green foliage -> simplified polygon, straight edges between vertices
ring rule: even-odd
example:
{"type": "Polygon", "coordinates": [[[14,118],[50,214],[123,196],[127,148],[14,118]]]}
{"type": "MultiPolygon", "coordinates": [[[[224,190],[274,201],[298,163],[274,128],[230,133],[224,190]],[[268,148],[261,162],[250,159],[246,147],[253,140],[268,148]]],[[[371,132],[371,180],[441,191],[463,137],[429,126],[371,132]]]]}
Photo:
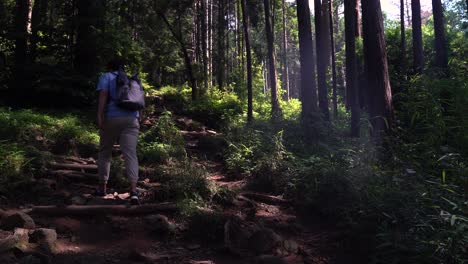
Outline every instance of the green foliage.
{"type": "Polygon", "coordinates": [[[190,200],[195,201],[205,201],[211,198],[214,190],[207,178],[207,172],[205,168],[191,162],[185,162],[169,165],[164,171],[164,175],[161,175],[161,188],[157,194],[157,199],[163,201],[171,200],[176,201],[190,200]]]}
{"type": "Polygon", "coordinates": [[[16,190],[20,186],[30,182],[32,179],[30,162],[32,160],[28,158],[24,149],[17,144],[4,141],[0,143],[0,195],[9,197],[13,195],[11,192],[16,190]]]}
{"type": "Polygon", "coordinates": [[[175,158],[182,160],[186,158],[185,141],[182,135],[172,119],[172,113],[168,111],[164,111],[161,115],[154,126],[144,133],[142,135],[139,144],[139,150],[140,158],[143,163],[154,164],[167,163],[170,159],[175,158]]]}
{"type": "Polygon", "coordinates": [[[217,128],[222,128],[236,123],[240,121],[243,111],[241,103],[237,96],[234,93],[224,92],[217,90],[210,90],[207,94],[192,104],[191,105],[188,111],[190,116],[197,120],[203,120],[208,127],[217,128]]]}
{"type": "Polygon", "coordinates": [[[225,162],[229,175],[233,178],[247,178],[252,188],[259,190],[276,193],[281,192],[285,186],[291,171],[291,161],[292,157],[283,144],[283,131],[276,132],[272,131],[261,131],[247,127],[233,131],[227,136],[228,148],[225,154],[225,162]]]}
{"type": "Polygon", "coordinates": [[[14,140],[21,143],[33,143],[42,142],[46,144],[57,144],[68,149],[72,144],[79,145],[87,144],[98,145],[99,137],[95,129],[84,123],[83,121],[72,115],[65,115],[61,117],[55,117],[49,114],[37,112],[28,109],[22,110],[15,110],[0,108],[0,136],[4,139],[14,140]]]}

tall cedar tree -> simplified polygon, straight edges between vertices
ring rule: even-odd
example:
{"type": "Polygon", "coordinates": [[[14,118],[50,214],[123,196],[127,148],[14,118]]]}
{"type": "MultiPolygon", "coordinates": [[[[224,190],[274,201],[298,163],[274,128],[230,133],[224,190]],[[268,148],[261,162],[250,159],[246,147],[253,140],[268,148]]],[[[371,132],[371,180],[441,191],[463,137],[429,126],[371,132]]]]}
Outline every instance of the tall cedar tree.
{"type": "Polygon", "coordinates": [[[203,56],[202,54],[203,62],[202,60],[203,66],[203,76],[205,89],[209,89],[208,74],[208,36],[207,31],[208,15],[207,4],[207,0],[202,0],[200,1],[201,5],[201,33],[202,50],[203,56]]]}
{"type": "Polygon", "coordinates": [[[287,30],[286,26],[287,22],[286,15],[286,0],[282,0],[282,19],[283,25],[282,23],[283,35],[283,51],[282,55],[283,63],[283,85],[286,92],[286,97],[285,95],[286,100],[290,100],[290,93],[289,76],[289,72],[287,56],[288,47],[287,34],[287,30]]]}
{"type": "Polygon", "coordinates": [[[225,13],[225,0],[218,0],[218,19],[217,24],[218,36],[217,51],[217,77],[218,87],[221,91],[224,87],[224,83],[225,75],[224,77],[225,69],[225,30],[226,26],[225,13]]]}
{"type": "Polygon", "coordinates": [[[36,57],[37,45],[39,38],[38,33],[40,29],[43,25],[45,20],[47,9],[48,4],[48,0],[35,0],[34,5],[32,11],[31,25],[30,48],[30,57],[32,62],[35,62],[36,57]]]}
{"type": "Polygon", "coordinates": [[[344,2],[345,24],[345,36],[346,48],[345,52],[346,58],[346,86],[351,112],[351,136],[355,137],[359,137],[360,133],[360,107],[359,100],[357,64],[355,38],[356,40],[356,25],[357,19],[355,10],[357,4],[357,0],[350,0],[344,2]]]}
{"type": "Polygon", "coordinates": [[[281,110],[278,97],[277,81],[276,68],[276,63],[274,41],[274,35],[272,23],[271,8],[269,0],[264,0],[265,20],[265,28],[267,39],[267,43],[268,51],[267,49],[268,65],[268,76],[270,87],[271,92],[272,118],[274,120],[281,118],[281,110]]]}
{"type": "MultiPolygon", "coordinates": [[[[198,93],[197,82],[195,77],[192,63],[192,59],[190,56],[188,48],[184,40],[184,36],[181,35],[181,31],[177,32],[172,24],[168,20],[163,12],[157,12],[170,31],[175,40],[178,42],[181,51],[183,55],[186,72],[188,78],[191,84],[192,91],[191,94],[192,100],[196,100],[198,93]]],[[[181,22],[179,17],[178,24],[179,22],[179,29],[181,26],[181,22]]]]}
{"type": "Polygon", "coordinates": [[[435,62],[437,67],[443,68],[447,68],[448,64],[447,46],[446,41],[444,26],[444,18],[443,9],[442,5],[441,0],[432,0],[433,13],[434,19],[435,46],[436,57],[435,62]]]}
{"type": "Polygon", "coordinates": [[[393,120],[393,114],[392,95],[388,69],[386,48],[384,32],[382,12],[381,11],[380,0],[362,0],[364,48],[364,52],[369,88],[369,111],[372,127],[371,134],[378,144],[382,142],[383,133],[391,127],[393,120]]]}
{"type": "Polygon", "coordinates": [[[420,74],[423,72],[424,66],[423,39],[422,41],[421,17],[421,13],[420,0],[411,0],[412,14],[412,28],[413,50],[413,68],[414,72],[420,74]]]}
{"type": "Polygon", "coordinates": [[[30,6],[30,0],[17,0],[16,2],[14,26],[15,52],[15,66],[14,71],[15,89],[15,93],[19,96],[24,95],[24,89],[26,89],[25,74],[26,74],[25,67],[27,63],[27,54],[28,18],[30,6]]]}
{"type": "Polygon", "coordinates": [[[318,90],[318,95],[319,107],[321,111],[324,116],[325,120],[329,120],[328,94],[327,83],[327,71],[330,54],[329,51],[328,32],[328,24],[327,13],[322,11],[329,9],[323,6],[328,6],[325,0],[322,4],[320,0],[315,0],[315,26],[316,30],[317,68],[318,90]]]}
{"type": "Polygon", "coordinates": [[[246,8],[246,0],[241,0],[242,14],[243,19],[244,37],[245,44],[246,50],[247,75],[247,79],[248,101],[248,114],[247,116],[249,124],[253,119],[253,103],[252,80],[252,62],[251,55],[250,38],[249,33],[250,23],[249,14],[246,8]]]}
{"type": "Polygon", "coordinates": [[[318,115],[317,100],[317,92],[315,76],[315,66],[311,27],[309,0],[297,0],[297,15],[298,21],[299,41],[301,72],[301,90],[302,112],[302,121],[305,135],[307,140],[313,140],[317,137],[313,133],[313,129],[315,121],[315,117],[320,116],[318,115]]]}
{"type": "Polygon", "coordinates": [[[328,9],[330,38],[331,56],[332,78],[332,84],[333,108],[334,118],[336,119],[338,118],[338,114],[337,89],[337,80],[336,65],[335,46],[334,33],[334,29],[333,10],[332,12],[333,4],[333,0],[329,0],[328,5],[328,9]]]}
{"type": "Polygon", "coordinates": [[[401,75],[406,76],[406,38],[405,31],[406,33],[405,26],[405,0],[400,0],[400,63],[400,73],[401,75]]]}

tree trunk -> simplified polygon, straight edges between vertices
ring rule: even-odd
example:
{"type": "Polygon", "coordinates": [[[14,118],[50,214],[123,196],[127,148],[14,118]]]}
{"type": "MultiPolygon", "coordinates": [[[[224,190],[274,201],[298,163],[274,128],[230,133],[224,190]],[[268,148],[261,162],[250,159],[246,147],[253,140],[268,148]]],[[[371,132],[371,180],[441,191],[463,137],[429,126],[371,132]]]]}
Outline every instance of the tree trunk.
{"type": "Polygon", "coordinates": [[[289,100],[290,98],[289,76],[288,62],[287,59],[288,44],[287,40],[286,19],[286,1],[284,0],[282,2],[282,7],[283,37],[283,85],[286,92],[286,97],[285,95],[286,100],[289,100]]]}
{"type": "Polygon", "coordinates": [[[268,59],[268,73],[270,88],[271,95],[272,113],[272,120],[276,120],[281,118],[281,109],[279,104],[277,84],[276,67],[276,62],[274,46],[274,34],[271,20],[270,7],[270,0],[264,0],[265,18],[265,28],[267,39],[267,45],[268,49],[267,53],[268,59]]]}
{"type": "Polygon", "coordinates": [[[217,77],[218,87],[221,91],[224,87],[224,82],[225,60],[225,51],[224,44],[225,40],[224,39],[225,29],[224,6],[224,0],[219,0],[218,3],[218,45],[217,50],[218,48],[217,55],[217,77]]]}
{"type": "Polygon", "coordinates": [[[445,36],[443,7],[442,6],[441,0],[432,0],[433,11],[434,21],[435,45],[435,49],[436,57],[435,62],[437,67],[444,69],[448,67],[447,45],[445,36]]]}
{"type": "Polygon", "coordinates": [[[344,7],[345,19],[345,36],[346,48],[345,52],[346,56],[346,86],[348,98],[351,110],[351,137],[359,137],[360,133],[360,108],[359,99],[358,80],[356,50],[355,38],[356,38],[355,26],[356,22],[356,11],[357,0],[345,1],[344,7]]]}
{"type": "Polygon", "coordinates": [[[186,72],[188,78],[191,85],[192,91],[191,96],[192,94],[192,100],[196,100],[198,95],[197,82],[193,72],[193,68],[191,59],[184,40],[182,36],[177,34],[172,26],[163,13],[158,13],[159,15],[167,26],[176,41],[179,43],[180,49],[183,55],[186,72]]]}
{"type": "Polygon", "coordinates": [[[357,0],[356,2],[355,9],[355,31],[356,37],[362,37],[361,22],[360,10],[361,0],[357,0]]]}
{"type": "Polygon", "coordinates": [[[37,45],[39,39],[38,34],[39,29],[42,27],[47,10],[48,2],[48,0],[35,0],[32,12],[31,25],[30,49],[30,56],[31,62],[33,62],[34,63],[36,59],[36,55],[37,45]]]}
{"type": "Polygon", "coordinates": [[[253,102],[252,81],[253,77],[252,76],[252,68],[251,49],[250,44],[249,27],[250,21],[248,12],[246,9],[246,0],[241,0],[242,14],[243,19],[244,37],[245,44],[246,50],[247,75],[247,80],[248,102],[248,111],[247,120],[250,124],[253,119],[253,102]]]}
{"type": "Polygon", "coordinates": [[[27,47],[28,25],[28,21],[30,5],[30,0],[16,0],[16,6],[14,24],[14,34],[13,34],[15,41],[15,64],[14,71],[15,89],[15,93],[19,96],[24,96],[26,93],[23,91],[27,90],[26,73],[25,69],[27,62],[27,47]]]}
{"type": "Polygon", "coordinates": [[[400,0],[400,33],[401,37],[400,42],[400,73],[405,79],[406,73],[406,39],[405,30],[405,14],[404,1],[406,0],[400,0]]]}
{"type": "Polygon", "coordinates": [[[317,92],[315,76],[315,65],[311,27],[309,0],[297,0],[297,11],[299,42],[301,73],[301,90],[302,112],[302,122],[306,140],[311,141],[316,140],[318,133],[314,133],[314,128],[319,115],[317,105],[317,92]]]}
{"type": "Polygon", "coordinates": [[[98,58],[96,29],[98,26],[98,19],[100,19],[100,13],[97,7],[100,1],[84,0],[77,0],[77,23],[78,23],[74,65],[76,70],[83,75],[87,77],[94,77],[98,71],[98,58]]]}
{"type": "Polygon", "coordinates": [[[369,111],[372,127],[371,133],[374,139],[378,144],[382,143],[382,139],[385,132],[391,127],[393,120],[393,112],[391,87],[389,78],[385,40],[383,23],[383,19],[381,11],[380,0],[363,0],[362,5],[363,14],[364,44],[364,55],[367,66],[366,65],[369,88],[369,111]]]}
{"type": "Polygon", "coordinates": [[[208,15],[207,8],[207,1],[209,0],[201,0],[201,15],[202,23],[201,21],[202,44],[203,62],[202,60],[203,66],[203,76],[205,89],[206,91],[209,87],[208,74],[208,43],[207,45],[208,40],[207,27],[208,20],[207,13],[208,15]]]}
{"type": "Polygon", "coordinates": [[[413,50],[413,68],[415,73],[420,74],[423,72],[424,66],[423,39],[422,41],[421,17],[421,13],[420,0],[411,0],[412,12],[412,28],[413,50]]]}
{"type": "Polygon", "coordinates": [[[332,9],[333,5],[332,0],[329,0],[328,4],[329,4],[328,10],[329,14],[330,39],[332,70],[332,82],[333,102],[333,106],[334,118],[336,119],[338,118],[337,93],[337,83],[336,64],[335,49],[334,32],[334,28],[332,9]]]}
{"type": "Polygon", "coordinates": [[[328,21],[327,17],[328,13],[323,11],[329,9],[323,7],[328,5],[325,0],[322,4],[320,0],[315,0],[315,18],[316,32],[317,64],[318,93],[319,108],[324,116],[325,120],[329,121],[328,95],[327,82],[327,71],[330,54],[328,48],[329,44],[328,39],[328,21]]]}

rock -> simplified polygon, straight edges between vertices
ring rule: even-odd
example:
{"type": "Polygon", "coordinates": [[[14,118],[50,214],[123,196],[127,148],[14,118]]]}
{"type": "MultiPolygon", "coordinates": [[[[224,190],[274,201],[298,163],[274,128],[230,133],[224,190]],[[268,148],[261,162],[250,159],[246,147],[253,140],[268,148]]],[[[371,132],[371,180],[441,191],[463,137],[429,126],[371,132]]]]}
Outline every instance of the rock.
{"type": "Polygon", "coordinates": [[[21,264],[41,264],[41,259],[35,256],[31,255],[28,255],[20,259],[18,263],[21,264]]]}
{"type": "Polygon", "coordinates": [[[51,225],[51,226],[55,227],[56,231],[61,234],[67,234],[74,233],[78,232],[81,226],[81,222],[78,220],[71,218],[65,217],[63,218],[58,218],[54,219],[51,225]]]}
{"type": "Polygon", "coordinates": [[[6,217],[6,213],[7,214],[4,210],[0,209],[0,221],[5,215],[6,217]]]}
{"type": "Polygon", "coordinates": [[[57,235],[56,231],[52,229],[40,228],[33,231],[30,236],[31,238],[31,242],[33,242],[39,244],[39,247],[45,251],[49,253],[53,253],[53,254],[57,253],[57,247],[56,245],[57,235]]]}
{"type": "Polygon", "coordinates": [[[293,240],[287,240],[283,241],[283,248],[287,251],[294,254],[298,253],[299,249],[299,246],[297,242],[293,240]]]}
{"type": "Polygon", "coordinates": [[[86,204],[87,200],[84,198],[80,196],[73,196],[70,200],[71,204],[76,205],[82,205],[86,204]]]}
{"type": "Polygon", "coordinates": [[[20,228],[15,228],[14,235],[17,241],[16,247],[24,248],[28,246],[29,242],[29,231],[31,230],[20,228]]]}
{"type": "Polygon", "coordinates": [[[22,212],[17,212],[15,213],[8,214],[2,219],[1,223],[0,228],[6,230],[13,230],[16,228],[34,229],[36,226],[34,220],[28,215],[22,212]]]}
{"type": "Polygon", "coordinates": [[[17,241],[12,232],[9,232],[0,230],[0,253],[11,250],[12,249],[16,246],[17,241]]]}
{"type": "Polygon", "coordinates": [[[29,230],[20,228],[16,228],[14,232],[14,233],[6,231],[0,231],[0,253],[11,250],[17,247],[23,248],[27,247],[29,239],[29,235],[28,234],[29,230]]]}
{"type": "Polygon", "coordinates": [[[287,262],[282,258],[277,256],[271,255],[262,255],[258,257],[257,258],[255,263],[258,264],[287,264],[287,262]]]}
{"type": "Polygon", "coordinates": [[[144,220],[148,225],[151,229],[151,230],[160,234],[170,234],[175,232],[176,228],[174,224],[170,222],[166,216],[158,214],[159,215],[150,215],[145,217],[144,220]]]}
{"type": "Polygon", "coordinates": [[[249,245],[249,249],[253,251],[258,254],[263,253],[268,253],[272,251],[280,245],[282,240],[280,236],[278,235],[272,230],[268,228],[262,228],[254,233],[249,239],[248,243],[249,245]]]}

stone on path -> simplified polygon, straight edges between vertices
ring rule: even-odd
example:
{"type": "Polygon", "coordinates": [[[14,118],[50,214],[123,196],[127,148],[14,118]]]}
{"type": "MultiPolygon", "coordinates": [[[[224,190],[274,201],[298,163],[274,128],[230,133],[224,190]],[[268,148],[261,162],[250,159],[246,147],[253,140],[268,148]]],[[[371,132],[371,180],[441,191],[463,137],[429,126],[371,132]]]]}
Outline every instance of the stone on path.
{"type": "Polygon", "coordinates": [[[27,247],[29,239],[29,230],[20,228],[16,228],[14,232],[4,231],[0,230],[0,253],[8,251],[13,249],[17,247],[21,247],[22,248],[27,247]]]}
{"type": "Polygon", "coordinates": [[[150,215],[145,217],[144,220],[152,231],[162,234],[169,234],[174,233],[176,228],[174,224],[169,221],[167,217],[163,215],[158,214],[156,215],[150,215]]]}
{"type": "Polygon", "coordinates": [[[31,241],[38,244],[40,248],[49,253],[53,253],[53,254],[57,253],[57,247],[56,245],[57,235],[56,231],[52,229],[40,228],[33,231],[30,236],[31,237],[31,241]]]}
{"type": "Polygon", "coordinates": [[[277,256],[271,255],[262,255],[258,257],[257,258],[255,263],[258,264],[287,264],[287,262],[282,258],[277,256]]]}
{"type": "Polygon", "coordinates": [[[14,212],[16,213],[11,213],[2,218],[0,226],[1,229],[6,230],[13,230],[16,228],[34,229],[36,226],[34,220],[28,215],[22,212],[14,212]]]}

